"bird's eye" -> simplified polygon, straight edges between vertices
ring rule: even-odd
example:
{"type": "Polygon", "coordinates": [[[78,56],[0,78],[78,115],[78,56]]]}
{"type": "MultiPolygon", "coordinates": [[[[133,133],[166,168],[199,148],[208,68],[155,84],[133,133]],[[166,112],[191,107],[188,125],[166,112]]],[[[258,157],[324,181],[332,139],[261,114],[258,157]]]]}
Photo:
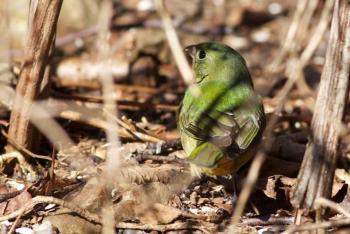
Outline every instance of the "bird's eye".
{"type": "Polygon", "coordinates": [[[198,58],[200,59],[204,59],[206,56],[206,52],[203,50],[199,50],[198,54],[198,58]]]}

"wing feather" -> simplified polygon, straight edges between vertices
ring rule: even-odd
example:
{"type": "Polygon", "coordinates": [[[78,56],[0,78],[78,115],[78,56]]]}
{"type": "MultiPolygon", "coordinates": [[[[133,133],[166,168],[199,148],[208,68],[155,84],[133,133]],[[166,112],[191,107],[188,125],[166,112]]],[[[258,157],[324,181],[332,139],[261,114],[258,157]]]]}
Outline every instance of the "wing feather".
{"type": "Polygon", "coordinates": [[[180,128],[184,133],[201,142],[209,141],[224,151],[226,147],[232,149],[232,145],[236,145],[236,147],[242,151],[246,150],[253,142],[265,123],[262,105],[253,106],[255,108],[247,107],[246,105],[242,105],[241,107],[232,111],[222,112],[215,110],[202,114],[196,121],[190,121],[189,114],[182,114],[180,117],[180,128]]]}

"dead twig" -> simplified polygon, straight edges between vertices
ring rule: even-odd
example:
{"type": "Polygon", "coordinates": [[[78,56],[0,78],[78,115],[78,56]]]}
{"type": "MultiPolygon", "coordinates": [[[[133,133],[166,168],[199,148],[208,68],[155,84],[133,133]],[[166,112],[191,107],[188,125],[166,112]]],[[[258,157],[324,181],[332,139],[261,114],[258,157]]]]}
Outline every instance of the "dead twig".
{"type": "Polygon", "coordinates": [[[260,217],[254,218],[246,218],[242,219],[242,224],[250,226],[260,226],[279,225],[288,225],[293,224],[294,218],[295,217],[290,217],[286,216],[288,217],[268,217],[258,218],[260,217]]]}
{"type": "Polygon", "coordinates": [[[315,207],[327,207],[332,209],[336,211],[341,214],[342,214],[348,218],[350,218],[350,212],[344,209],[341,205],[337,203],[322,197],[320,197],[315,200],[315,207]]]}
{"type": "MultiPolygon", "coordinates": [[[[81,107],[80,110],[73,110],[73,109],[62,111],[57,115],[61,118],[66,119],[83,123],[87,124],[91,126],[99,128],[103,130],[106,130],[111,128],[110,124],[101,117],[103,116],[92,116],[84,114],[85,111],[89,112],[89,110],[83,111],[81,107]]],[[[119,132],[117,132],[118,136],[124,138],[132,140],[139,140],[147,142],[158,142],[163,141],[158,138],[154,137],[142,132],[131,130],[130,131],[130,127],[124,128],[124,126],[122,126],[116,130],[119,132]]]]}
{"type": "Polygon", "coordinates": [[[303,77],[302,71],[309,61],[317,48],[322,39],[325,32],[329,23],[333,5],[335,0],[327,0],[323,9],[322,12],[319,23],[316,27],[314,32],[306,47],[303,51],[296,65],[289,68],[288,72],[287,70],[288,76],[292,76],[291,80],[292,79],[297,80],[298,87],[302,93],[310,94],[311,92],[304,80],[303,77]]]}
{"type": "Polygon", "coordinates": [[[20,145],[14,140],[10,138],[6,132],[5,132],[2,128],[1,133],[14,148],[19,151],[22,152],[28,156],[32,157],[32,158],[48,160],[48,161],[52,161],[52,158],[48,156],[36,154],[32,152],[20,145]]]}
{"type": "Polygon", "coordinates": [[[136,160],[139,162],[142,162],[148,160],[158,161],[169,162],[175,162],[183,165],[186,164],[186,160],[178,158],[174,156],[162,156],[156,155],[158,156],[152,155],[139,154],[136,156],[136,160]]]}
{"type": "Polygon", "coordinates": [[[14,232],[16,228],[19,224],[21,216],[18,216],[13,223],[10,229],[7,234],[11,234],[14,233],[14,232]]]}
{"type": "Polygon", "coordinates": [[[19,164],[19,165],[23,171],[23,172],[27,172],[30,179],[28,180],[35,180],[35,177],[36,173],[31,165],[29,164],[21,153],[17,151],[14,151],[0,155],[0,167],[6,163],[4,162],[7,162],[16,158],[19,164]]]}
{"type": "MultiPolygon", "coordinates": [[[[148,110],[150,109],[158,111],[169,111],[174,112],[178,111],[178,105],[164,104],[156,104],[149,102],[128,101],[126,100],[116,100],[117,105],[118,109],[123,110],[148,110]]],[[[59,99],[69,99],[69,100],[73,99],[86,102],[97,103],[102,103],[103,101],[102,97],[86,95],[69,94],[69,95],[61,93],[53,92],[53,96],[59,99]]]]}
{"type": "MultiPolygon", "coordinates": [[[[99,80],[91,79],[72,79],[60,77],[57,77],[53,79],[53,80],[58,87],[77,88],[93,89],[93,90],[102,88],[101,87],[101,83],[97,81],[99,80]]],[[[165,85],[158,88],[146,86],[136,85],[135,85],[113,84],[113,87],[116,92],[120,91],[125,92],[135,92],[151,94],[156,94],[160,92],[160,90],[164,91],[165,88],[168,88],[168,85],[165,85]]]]}
{"type": "Polygon", "coordinates": [[[7,215],[0,217],[0,222],[3,221],[10,220],[15,218],[20,217],[32,211],[36,205],[44,203],[50,203],[58,205],[69,209],[87,220],[94,223],[100,223],[99,218],[98,216],[87,211],[73,204],[60,199],[48,196],[38,196],[33,198],[26,204],[21,208],[7,215]]]}
{"type": "Polygon", "coordinates": [[[25,190],[18,190],[16,191],[15,191],[3,193],[0,194],[0,203],[1,203],[17,196],[23,192],[25,190]]]}
{"type": "Polygon", "coordinates": [[[161,154],[173,152],[173,151],[182,149],[182,147],[181,142],[179,138],[171,140],[169,140],[164,142],[156,143],[148,143],[147,147],[144,152],[144,153],[151,154],[161,154]]]}
{"type": "Polygon", "coordinates": [[[210,223],[202,221],[201,222],[197,222],[197,224],[194,224],[190,222],[181,222],[169,224],[162,225],[158,224],[146,224],[126,223],[118,223],[115,228],[130,229],[148,230],[150,231],[152,230],[161,232],[165,232],[173,230],[199,230],[203,232],[204,233],[213,233],[215,229],[215,226],[210,223]]]}
{"type": "Polygon", "coordinates": [[[119,118],[118,117],[113,115],[106,110],[104,110],[104,113],[107,115],[119,125],[125,129],[137,138],[147,142],[162,142],[163,140],[155,136],[153,136],[148,133],[144,130],[129,122],[119,118]]]}
{"type": "Polygon", "coordinates": [[[328,221],[317,223],[310,223],[299,225],[294,225],[289,227],[286,231],[282,232],[282,234],[290,234],[302,231],[309,231],[317,229],[333,228],[337,227],[350,225],[350,218],[342,218],[340,219],[339,219],[328,221]]]}

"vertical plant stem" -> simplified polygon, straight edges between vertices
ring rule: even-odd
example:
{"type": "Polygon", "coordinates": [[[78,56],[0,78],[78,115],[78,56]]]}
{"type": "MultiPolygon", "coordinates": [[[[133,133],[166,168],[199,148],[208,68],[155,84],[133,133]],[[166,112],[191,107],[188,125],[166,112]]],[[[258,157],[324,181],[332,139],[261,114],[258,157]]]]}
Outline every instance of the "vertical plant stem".
{"type": "MultiPolygon", "coordinates": [[[[30,122],[30,118],[33,105],[33,102],[38,98],[45,71],[49,56],[50,50],[56,30],[59,15],[62,4],[62,0],[53,0],[49,1],[39,1],[35,12],[33,16],[33,22],[28,35],[25,53],[25,57],[21,68],[20,79],[16,89],[16,96],[12,113],[10,119],[9,137],[15,140],[19,144],[25,148],[31,150],[35,139],[32,138],[34,127],[30,122]]],[[[7,152],[14,150],[9,144],[6,148],[7,152]]]]}
{"type": "Polygon", "coordinates": [[[326,61],[323,69],[312,121],[311,125],[312,133],[304,157],[298,177],[298,182],[292,200],[292,204],[296,207],[300,207],[309,209],[314,208],[314,202],[316,198],[321,197],[330,198],[332,189],[335,168],[338,156],[337,153],[339,137],[342,125],[342,121],[345,111],[346,101],[348,97],[349,87],[350,46],[350,5],[348,0],[337,0],[334,8],[331,27],[330,35],[326,57],[326,61]]]}

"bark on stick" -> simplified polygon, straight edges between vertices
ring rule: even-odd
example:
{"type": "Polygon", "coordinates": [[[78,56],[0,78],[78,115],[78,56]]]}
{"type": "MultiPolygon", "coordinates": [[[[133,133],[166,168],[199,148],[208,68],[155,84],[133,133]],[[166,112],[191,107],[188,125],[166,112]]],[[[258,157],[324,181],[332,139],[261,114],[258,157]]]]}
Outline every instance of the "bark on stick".
{"type": "MultiPolygon", "coordinates": [[[[22,64],[19,82],[16,89],[16,97],[10,119],[9,137],[16,141],[20,145],[31,150],[35,140],[33,134],[34,129],[30,122],[32,103],[38,98],[49,56],[52,43],[55,37],[56,28],[59,15],[63,0],[41,0],[43,1],[38,1],[36,9],[34,14],[27,41],[24,60],[22,64]]],[[[8,152],[14,150],[9,145],[6,149],[8,152]]]]}
{"type": "Polygon", "coordinates": [[[313,209],[314,200],[319,197],[323,197],[330,198],[332,189],[334,174],[338,157],[337,153],[339,136],[342,126],[342,120],[344,115],[349,89],[350,44],[350,2],[346,0],[336,0],[332,20],[329,40],[325,64],[323,69],[311,126],[312,132],[298,177],[298,182],[293,196],[292,203],[295,207],[313,209]]]}

